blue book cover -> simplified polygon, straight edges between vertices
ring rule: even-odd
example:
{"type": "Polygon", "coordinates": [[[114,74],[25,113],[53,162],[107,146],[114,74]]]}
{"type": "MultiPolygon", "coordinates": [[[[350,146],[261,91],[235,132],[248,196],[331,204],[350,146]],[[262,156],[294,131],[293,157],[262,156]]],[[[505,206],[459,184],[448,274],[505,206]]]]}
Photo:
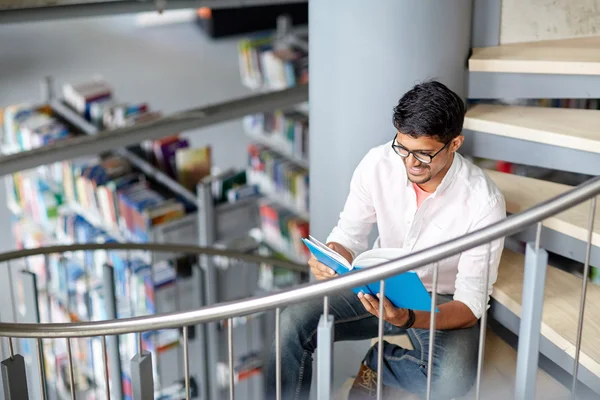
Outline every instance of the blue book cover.
{"type": "MultiPolygon", "coordinates": [[[[348,272],[352,269],[348,262],[342,258],[342,256],[329,249],[329,252],[323,249],[318,245],[309,240],[303,238],[302,240],[318,261],[332,269],[338,274],[341,275],[348,272]]],[[[351,289],[357,294],[361,292],[365,294],[374,294],[368,287],[367,285],[362,285],[351,289]]]]}
{"type": "MultiPolygon", "coordinates": [[[[309,237],[309,239],[302,239],[305,244],[318,261],[332,269],[341,275],[357,269],[362,269],[377,265],[407,255],[402,249],[374,249],[363,253],[357,257],[351,265],[343,257],[327,247],[316,239],[309,237]]],[[[385,279],[385,296],[395,307],[423,311],[431,311],[431,296],[416,273],[411,270],[385,279]]],[[[357,294],[361,292],[375,296],[379,293],[380,283],[378,281],[351,289],[357,294]]]]}

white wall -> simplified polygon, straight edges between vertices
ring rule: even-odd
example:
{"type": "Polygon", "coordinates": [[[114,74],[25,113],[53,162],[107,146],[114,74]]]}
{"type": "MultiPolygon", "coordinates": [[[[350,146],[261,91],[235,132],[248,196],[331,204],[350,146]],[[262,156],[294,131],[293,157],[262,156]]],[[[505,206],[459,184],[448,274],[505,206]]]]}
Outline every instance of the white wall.
{"type": "Polygon", "coordinates": [[[503,0],[500,43],[510,43],[571,38],[585,36],[600,35],[600,0],[503,0]]]}

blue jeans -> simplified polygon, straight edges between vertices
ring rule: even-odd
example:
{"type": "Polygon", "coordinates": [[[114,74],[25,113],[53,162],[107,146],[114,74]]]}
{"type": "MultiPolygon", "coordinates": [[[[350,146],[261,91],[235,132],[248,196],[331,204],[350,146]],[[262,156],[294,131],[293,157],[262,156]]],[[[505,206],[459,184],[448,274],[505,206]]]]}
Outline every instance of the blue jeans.
{"type": "MultiPolygon", "coordinates": [[[[282,395],[282,399],[308,399],[311,386],[313,353],[316,349],[316,330],[324,307],[321,299],[291,306],[283,310],[281,317],[282,395]]],[[[449,398],[461,396],[470,390],[476,378],[479,332],[479,322],[472,327],[465,329],[436,331],[433,363],[432,391],[436,398],[449,398]]],[[[379,372],[385,386],[398,387],[410,392],[422,395],[426,393],[429,346],[429,329],[413,329],[403,330],[386,322],[384,329],[384,335],[393,335],[408,334],[415,350],[408,350],[384,341],[383,371],[379,372]]],[[[338,295],[330,296],[330,312],[335,318],[334,341],[363,340],[378,337],[378,319],[366,311],[359,299],[351,290],[338,295]]],[[[268,367],[266,392],[268,399],[275,399],[275,352],[273,347],[268,367]]],[[[377,371],[378,346],[374,345],[366,355],[363,361],[372,369],[377,371]]],[[[438,294],[438,304],[450,301],[451,297],[438,294]]]]}

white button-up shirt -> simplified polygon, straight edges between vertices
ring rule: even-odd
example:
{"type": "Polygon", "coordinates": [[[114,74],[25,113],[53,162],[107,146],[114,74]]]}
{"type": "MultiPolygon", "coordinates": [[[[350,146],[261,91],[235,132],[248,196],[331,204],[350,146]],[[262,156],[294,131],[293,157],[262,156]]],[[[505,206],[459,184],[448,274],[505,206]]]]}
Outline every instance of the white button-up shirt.
{"type": "MultiPolygon", "coordinates": [[[[379,236],[375,246],[383,248],[402,248],[410,252],[427,248],[489,225],[506,217],[504,198],[497,187],[481,169],[456,153],[452,164],[439,186],[417,209],[416,194],[407,176],[403,161],[393,150],[389,142],[369,151],[355,170],[351,181],[349,194],[337,225],[328,237],[327,242],[339,242],[356,256],[367,249],[369,235],[373,224],[377,223],[379,236]]],[[[482,245],[440,262],[438,273],[438,294],[454,294],[454,299],[467,305],[476,317],[480,318],[483,312],[482,302],[484,293],[483,272],[487,257],[488,245],[482,245]]],[[[491,243],[489,284],[487,296],[491,295],[505,239],[499,239],[491,243]]],[[[416,270],[426,288],[432,291],[433,265],[427,265],[416,270]]]]}

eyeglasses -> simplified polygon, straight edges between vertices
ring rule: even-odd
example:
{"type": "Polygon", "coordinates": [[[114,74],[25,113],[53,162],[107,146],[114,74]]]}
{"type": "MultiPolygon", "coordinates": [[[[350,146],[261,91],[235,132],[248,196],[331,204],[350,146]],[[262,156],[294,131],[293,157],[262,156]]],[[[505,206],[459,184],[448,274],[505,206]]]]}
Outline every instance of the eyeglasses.
{"type": "Polygon", "coordinates": [[[436,156],[446,148],[451,142],[451,140],[449,141],[438,151],[435,154],[431,155],[419,152],[414,152],[407,149],[403,146],[396,143],[396,139],[395,137],[392,143],[392,147],[396,154],[403,158],[407,158],[412,154],[415,159],[422,163],[426,164],[430,164],[435,156],[436,156]]]}

